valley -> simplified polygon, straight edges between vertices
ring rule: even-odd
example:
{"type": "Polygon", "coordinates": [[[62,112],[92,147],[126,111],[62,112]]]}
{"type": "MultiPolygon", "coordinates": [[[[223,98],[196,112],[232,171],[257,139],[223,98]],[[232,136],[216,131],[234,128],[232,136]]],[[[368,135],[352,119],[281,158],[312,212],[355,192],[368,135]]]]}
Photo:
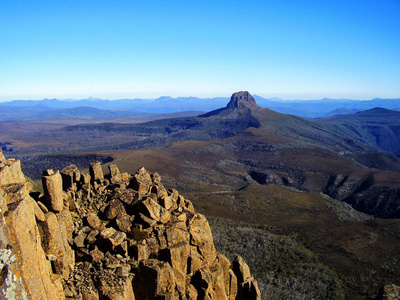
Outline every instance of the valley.
{"type": "Polygon", "coordinates": [[[108,162],[116,163],[122,172],[134,173],[141,167],[160,174],[166,187],[176,189],[193,202],[194,207],[209,218],[217,249],[230,258],[236,254],[243,256],[252,269],[265,299],[272,299],[312,297],[322,299],[369,299],[377,297],[384,285],[393,283],[399,285],[400,259],[398,248],[400,241],[400,184],[398,150],[397,112],[383,111],[384,115],[379,117],[382,111],[359,112],[358,116],[367,120],[376,119],[375,124],[366,124],[353,117],[345,116],[313,121],[259,107],[252,96],[244,91],[234,94],[226,107],[202,115],[133,123],[104,123],[79,125],[75,123],[49,122],[1,122],[0,141],[4,144],[6,157],[22,158],[22,170],[34,180],[40,179],[40,172],[59,162],[59,170],[70,164],[86,166],[88,161],[95,160],[103,161],[105,169],[108,162]]]}

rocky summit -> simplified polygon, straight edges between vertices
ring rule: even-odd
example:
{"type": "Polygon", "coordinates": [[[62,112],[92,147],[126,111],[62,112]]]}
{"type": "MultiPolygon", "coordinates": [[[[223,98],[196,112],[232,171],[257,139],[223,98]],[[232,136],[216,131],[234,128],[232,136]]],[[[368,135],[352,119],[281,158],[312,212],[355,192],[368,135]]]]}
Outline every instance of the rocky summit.
{"type": "Polygon", "coordinates": [[[253,97],[249,92],[245,91],[241,91],[232,94],[230,101],[227,105],[227,108],[232,109],[248,108],[255,109],[260,108],[253,97]]]}
{"type": "Polygon", "coordinates": [[[99,162],[90,162],[89,173],[81,172],[74,164],[60,171],[47,170],[43,172],[42,180],[44,193],[31,192],[30,185],[21,172],[19,161],[5,158],[0,151],[0,270],[0,298],[15,299],[261,299],[257,281],[252,277],[248,266],[240,256],[231,263],[224,255],[216,252],[210,227],[204,215],[195,212],[192,202],[181,195],[174,189],[165,189],[158,173],[149,173],[143,167],[135,174],[121,173],[115,164],[110,164],[105,175],[99,162]]]}

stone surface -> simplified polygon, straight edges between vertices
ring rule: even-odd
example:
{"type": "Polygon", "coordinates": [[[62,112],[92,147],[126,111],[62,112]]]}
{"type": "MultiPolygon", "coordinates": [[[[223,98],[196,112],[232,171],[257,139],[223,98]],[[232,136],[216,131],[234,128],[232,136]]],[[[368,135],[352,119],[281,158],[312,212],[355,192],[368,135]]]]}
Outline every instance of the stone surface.
{"type": "MultiPolygon", "coordinates": [[[[149,173],[142,167],[135,175],[121,174],[116,165],[111,164],[107,176],[103,175],[100,163],[92,162],[89,169],[92,176],[80,172],[74,165],[65,168],[61,173],[50,170],[44,172],[45,206],[29,197],[29,185],[25,183],[8,184],[0,188],[0,216],[6,213],[5,226],[0,228],[0,237],[5,230],[10,231],[15,252],[14,268],[10,273],[23,269],[20,283],[27,287],[14,290],[30,299],[117,299],[260,299],[259,289],[243,259],[237,258],[232,266],[226,257],[216,252],[209,224],[204,215],[196,213],[192,202],[173,189],[167,190],[161,182],[161,177],[156,173],[149,173]]],[[[0,258],[2,253],[2,238],[0,242],[0,258]]],[[[16,281],[12,287],[19,285],[16,281]]]]}
{"type": "Polygon", "coordinates": [[[232,263],[232,267],[233,271],[237,278],[238,292],[237,299],[261,300],[261,294],[256,280],[251,276],[249,268],[245,261],[239,256],[237,256],[232,263]]]}
{"type": "Polygon", "coordinates": [[[100,181],[104,179],[104,175],[102,170],[101,163],[97,161],[94,161],[90,163],[89,167],[89,171],[91,178],[92,181],[100,181]]]}
{"type": "Polygon", "coordinates": [[[0,159],[1,159],[0,164],[0,187],[6,185],[20,183],[24,183],[25,181],[25,177],[21,170],[21,165],[19,160],[11,159],[5,159],[5,158],[1,152],[0,159]]]}
{"type": "Polygon", "coordinates": [[[47,207],[51,210],[55,212],[60,212],[63,208],[63,190],[62,179],[61,175],[58,171],[54,172],[53,170],[48,170],[43,173],[42,179],[45,198],[47,207]]]}
{"type": "Polygon", "coordinates": [[[211,231],[211,229],[205,216],[201,214],[197,213],[189,222],[189,230],[191,238],[191,244],[197,246],[198,250],[209,264],[213,263],[216,257],[216,253],[211,231]]]}
{"type": "Polygon", "coordinates": [[[44,249],[47,256],[51,255],[55,257],[53,267],[56,273],[66,279],[68,278],[70,272],[73,268],[75,262],[75,258],[74,253],[68,243],[68,239],[67,226],[63,222],[59,222],[56,214],[50,212],[46,214],[44,223],[41,227],[44,233],[44,249]]]}
{"type": "Polygon", "coordinates": [[[79,170],[76,165],[71,165],[66,167],[60,172],[62,177],[64,191],[68,191],[70,189],[76,189],[77,187],[77,182],[79,182],[81,177],[81,174],[79,170]]]}
{"type": "Polygon", "coordinates": [[[152,259],[150,259],[140,263],[139,268],[139,272],[135,277],[133,281],[133,286],[136,298],[139,299],[157,299],[157,297],[164,296],[174,300],[174,296],[177,296],[175,292],[175,281],[173,269],[171,267],[168,263],[152,259]]]}
{"type": "Polygon", "coordinates": [[[10,209],[5,219],[6,225],[10,234],[11,245],[15,252],[18,263],[18,272],[23,282],[28,299],[64,299],[64,295],[62,287],[62,283],[58,275],[52,273],[51,263],[46,258],[45,252],[42,246],[42,238],[36,220],[34,209],[32,205],[32,201],[27,201],[23,200],[10,209]]]}
{"type": "Polygon", "coordinates": [[[230,101],[227,105],[227,108],[235,109],[240,108],[250,108],[254,109],[255,108],[259,108],[255,100],[249,92],[245,91],[242,91],[232,94],[230,101]]]}

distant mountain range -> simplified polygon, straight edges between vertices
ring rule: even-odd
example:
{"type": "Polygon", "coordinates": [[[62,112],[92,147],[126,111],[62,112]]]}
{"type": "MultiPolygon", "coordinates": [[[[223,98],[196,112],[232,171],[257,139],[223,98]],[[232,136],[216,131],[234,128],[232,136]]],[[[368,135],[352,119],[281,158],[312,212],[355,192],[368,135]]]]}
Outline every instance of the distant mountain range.
{"type": "MultiPolygon", "coordinates": [[[[17,100],[0,103],[0,115],[11,114],[27,114],[44,111],[76,108],[81,107],[88,107],[95,108],[99,110],[126,111],[134,111],[142,113],[157,114],[171,113],[189,111],[209,111],[217,109],[224,106],[230,99],[226,97],[208,98],[182,97],[174,98],[165,96],[155,99],[130,99],[106,100],[95,98],[91,98],[78,100],[70,99],[61,100],[57,99],[29,100],[17,100]]],[[[310,118],[323,117],[339,114],[353,113],[362,110],[371,109],[377,107],[385,108],[395,110],[400,110],[400,98],[392,99],[383,99],[377,98],[369,100],[329,99],[326,98],[318,100],[284,100],[277,98],[271,98],[267,99],[260,96],[254,95],[255,99],[260,106],[274,110],[278,112],[306,117],[310,118]]]]}

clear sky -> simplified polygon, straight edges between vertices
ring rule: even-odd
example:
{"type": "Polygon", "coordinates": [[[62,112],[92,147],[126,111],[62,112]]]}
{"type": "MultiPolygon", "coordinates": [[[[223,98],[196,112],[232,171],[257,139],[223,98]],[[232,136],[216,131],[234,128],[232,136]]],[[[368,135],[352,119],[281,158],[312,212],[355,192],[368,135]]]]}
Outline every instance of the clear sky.
{"type": "Polygon", "coordinates": [[[199,97],[230,96],[234,91],[244,90],[266,97],[280,97],[286,99],[344,98],[361,99],[400,97],[400,0],[327,0],[201,1],[124,1],[82,0],[78,1],[2,0],[0,7],[0,101],[16,99],[69,98],[99,97],[112,99],[123,98],[156,98],[160,96],[195,96],[199,97]]]}

